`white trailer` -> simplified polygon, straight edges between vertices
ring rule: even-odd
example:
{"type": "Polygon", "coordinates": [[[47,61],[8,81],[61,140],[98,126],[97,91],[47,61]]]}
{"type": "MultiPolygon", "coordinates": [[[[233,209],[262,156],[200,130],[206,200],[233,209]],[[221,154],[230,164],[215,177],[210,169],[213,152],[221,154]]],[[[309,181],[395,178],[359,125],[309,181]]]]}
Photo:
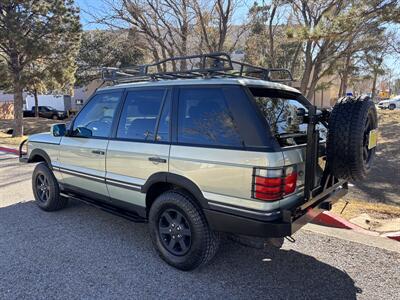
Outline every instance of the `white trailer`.
{"type": "MultiPolygon", "coordinates": [[[[71,107],[71,98],[70,96],[58,95],[38,95],[38,105],[41,106],[50,106],[60,111],[67,111],[72,108],[71,107]]],[[[27,95],[25,100],[24,109],[27,110],[32,110],[32,107],[36,106],[35,105],[35,100],[33,95],[27,95]]]]}

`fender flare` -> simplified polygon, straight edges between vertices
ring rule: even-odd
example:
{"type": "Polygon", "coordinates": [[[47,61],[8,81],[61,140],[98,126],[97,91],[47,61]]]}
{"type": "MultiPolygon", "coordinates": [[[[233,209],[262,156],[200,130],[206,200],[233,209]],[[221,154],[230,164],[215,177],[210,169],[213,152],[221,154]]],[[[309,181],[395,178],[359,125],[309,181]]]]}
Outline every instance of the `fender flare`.
{"type": "Polygon", "coordinates": [[[198,201],[202,208],[209,208],[208,201],[204,196],[200,189],[194,182],[189,179],[177,174],[165,172],[160,172],[154,174],[150,176],[144,185],[141,187],[141,192],[146,194],[152,185],[160,182],[172,184],[181,187],[185,189],[193,195],[198,201]]]}
{"type": "Polygon", "coordinates": [[[36,157],[34,156],[39,156],[43,158],[50,168],[52,166],[50,157],[49,156],[44,150],[40,149],[35,149],[31,151],[28,161],[29,163],[34,162],[35,162],[34,158],[36,157]]]}

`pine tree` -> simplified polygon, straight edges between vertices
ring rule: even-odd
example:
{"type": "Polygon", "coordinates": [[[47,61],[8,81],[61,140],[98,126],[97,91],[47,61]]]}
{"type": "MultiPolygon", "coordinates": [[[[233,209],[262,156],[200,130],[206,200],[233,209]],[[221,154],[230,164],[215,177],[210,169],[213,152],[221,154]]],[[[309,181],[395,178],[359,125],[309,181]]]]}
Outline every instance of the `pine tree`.
{"type": "Polygon", "coordinates": [[[74,0],[1,0],[0,5],[0,55],[4,60],[7,67],[5,76],[7,76],[14,94],[14,127],[13,136],[21,136],[23,132],[22,114],[23,104],[22,92],[34,84],[49,85],[49,81],[58,83],[58,84],[72,80],[75,72],[75,57],[79,48],[81,28],[79,20],[79,11],[74,5],[74,0]]]}

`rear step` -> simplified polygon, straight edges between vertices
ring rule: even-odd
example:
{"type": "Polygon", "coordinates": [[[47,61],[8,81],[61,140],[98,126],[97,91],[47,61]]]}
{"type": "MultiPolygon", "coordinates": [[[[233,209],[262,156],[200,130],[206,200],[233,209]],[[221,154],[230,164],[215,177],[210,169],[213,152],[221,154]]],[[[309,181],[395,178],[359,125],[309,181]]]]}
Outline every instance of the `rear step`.
{"type": "Polygon", "coordinates": [[[100,209],[126,219],[137,223],[143,223],[147,222],[147,219],[142,217],[135,213],[124,210],[109,204],[107,204],[103,202],[97,201],[84,197],[77,197],[74,195],[62,193],[60,193],[62,197],[67,197],[67,198],[83,202],[89,205],[100,209]]]}

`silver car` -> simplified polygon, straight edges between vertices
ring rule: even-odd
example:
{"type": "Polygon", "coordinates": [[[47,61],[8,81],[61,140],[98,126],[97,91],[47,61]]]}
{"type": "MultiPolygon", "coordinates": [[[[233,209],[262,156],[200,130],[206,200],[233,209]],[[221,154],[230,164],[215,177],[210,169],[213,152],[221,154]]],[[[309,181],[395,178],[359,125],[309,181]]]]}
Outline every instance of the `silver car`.
{"type": "MultiPolygon", "coordinates": [[[[137,75],[111,70],[113,82],[122,77],[126,82],[97,90],[69,125],[61,124],[53,125],[50,133],[32,135],[21,149],[21,161],[38,163],[33,173],[32,185],[37,205],[48,212],[66,207],[69,197],[87,202],[137,222],[148,222],[153,243],[160,256],[170,265],[183,270],[191,270],[209,261],[217,251],[221,232],[237,236],[256,236],[281,246],[284,237],[289,236],[330,206],[347,192],[347,179],[360,179],[367,172],[375,150],[374,131],[377,125],[372,102],[367,99],[356,100],[369,109],[363,110],[362,131],[366,139],[359,142],[356,150],[350,147],[348,153],[341,148],[342,143],[351,143],[352,135],[340,142],[336,136],[346,134],[341,128],[343,121],[332,119],[333,112],[318,110],[294,88],[274,82],[269,78],[258,79],[242,72],[233,76],[234,67],[226,64],[219,70],[207,68],[173,73],[140,74],[140,82],[128,82],[137,75]],[[360,165],[342,166],[338,162],[356,153],[360,165]],[[336,133],[327,129],[329,120],[337,127],[336,133]],[[329,140],[335,140],[334,144],[329,147],[329,140]],[[24,146],[28,146],[26,153],[22,153],[24,146]],[[179,74],[174,79],[171,74],[179,74]]],[[[343,100],[336,110],[342,109],[339,116],[348,116],[353,105],[343,100]]],[[[262,72],[271,70],[258,67],[262,72]]]]}
{"type": "Polygon", "coordinates": [[[378,108],[383,109],[387,109],[392,110],[400,108],[400,96],[397,96],[387,100],[383,100],[378,103],[378,108]]]}

